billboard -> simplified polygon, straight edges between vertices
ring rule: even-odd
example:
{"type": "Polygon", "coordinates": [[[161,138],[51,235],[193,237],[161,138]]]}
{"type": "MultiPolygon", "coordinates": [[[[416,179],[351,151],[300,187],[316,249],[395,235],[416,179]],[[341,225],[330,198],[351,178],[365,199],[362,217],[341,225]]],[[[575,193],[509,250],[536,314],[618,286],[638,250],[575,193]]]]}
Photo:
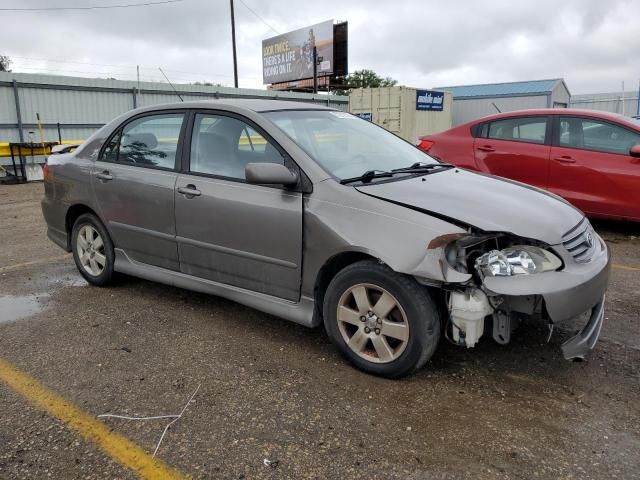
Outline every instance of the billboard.
{"type": "Polygon", "coordinates": [[[416,90],[416,110],[437,111],[443,111],[444,103],[444,92],[438,91],[420,90],[416,90]]]}
{"type": "Polygon", "coordinates": [[[332,74],[334,69],[333,48],[333,19],[324,22],[300,29],[267,39],[262,41],[263,84],[269,84],[304,79],[313,77],[313,47],[316,47],[318,56],[321,60],[317,68],[318,77],[332,74]]]}

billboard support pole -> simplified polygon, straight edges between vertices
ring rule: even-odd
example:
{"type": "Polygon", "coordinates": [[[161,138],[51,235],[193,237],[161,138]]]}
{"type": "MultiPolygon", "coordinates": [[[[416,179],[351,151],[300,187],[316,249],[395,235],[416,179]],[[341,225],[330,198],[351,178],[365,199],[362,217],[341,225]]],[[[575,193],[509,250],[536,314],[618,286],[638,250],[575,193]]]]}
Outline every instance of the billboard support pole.
{"type": "Polygon", "coordinates": [[[234,0],[230,0],[231,25],[232,35],[233,62],[234,76],[234,84],[235,88],[238,88],[238,76],[237,65],[236,42],[235,29],[234,6],[234,0]]]}
{"type": "Polygon", "coordinates": [[[317,55],[317,49],[314,45],[313,50],[313,93],[317,95],[318,89],[317,67],[318,66],[317,55]]]}

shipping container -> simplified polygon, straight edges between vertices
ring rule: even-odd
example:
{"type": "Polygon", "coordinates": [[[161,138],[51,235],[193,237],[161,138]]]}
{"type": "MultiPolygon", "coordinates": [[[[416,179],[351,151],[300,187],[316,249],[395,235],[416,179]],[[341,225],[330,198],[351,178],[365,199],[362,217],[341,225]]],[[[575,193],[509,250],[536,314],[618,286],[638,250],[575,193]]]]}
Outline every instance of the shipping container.
{"type": "Polygon", "coordinates": [[[448,92],[413,88],[402,86],[356,89],[351,91],[349,97],[349,112],[383,127],[393,133],[412,143],[416,143],[420,136],[444,131],[452,127],[452,94],[448,92]]]}

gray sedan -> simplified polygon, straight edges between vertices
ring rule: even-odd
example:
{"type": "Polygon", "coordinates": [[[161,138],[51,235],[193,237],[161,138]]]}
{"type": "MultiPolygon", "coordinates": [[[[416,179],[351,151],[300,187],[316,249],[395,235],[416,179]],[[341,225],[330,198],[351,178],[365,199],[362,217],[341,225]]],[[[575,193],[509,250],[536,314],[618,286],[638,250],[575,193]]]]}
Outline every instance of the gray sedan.
{"type": "Polygon", "coordinates": [[[72,254],[80,272],[91,285],[108,285],[118,272],[224,297],[312,328],[322,324],[341,353],[361,370],[389,377],[402,377],[423,366],[434,353],[441,337],[468,349],[487,337],[506,344],[519,323],[532,317],[552,325],[584,315],[584,326],[561,347],[567,359],[583,358],[597,341],[604,316],[603,303],[611,264],[608,249],[581,212],[554,195],[512,181],[476,174],[439,162],[389,132],[345,112],[308,104],[261,100],[220,100],[174,104],[134,110],[110,122],[72,153],[51,156],[45,168],[45,195],[42,205],[50,239],[72,254]]]}

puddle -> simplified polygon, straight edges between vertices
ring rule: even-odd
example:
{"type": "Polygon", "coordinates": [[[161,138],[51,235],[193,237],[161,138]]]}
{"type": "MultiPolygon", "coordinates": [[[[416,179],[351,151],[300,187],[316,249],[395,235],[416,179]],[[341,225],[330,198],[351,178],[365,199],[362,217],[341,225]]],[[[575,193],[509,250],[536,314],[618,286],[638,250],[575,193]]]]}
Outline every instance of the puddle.
{"type": "Polygon", "coordinates": [[[59,275],[47,276],[47,283],[54,286],[71,287],[81,287],[88,286],[88,283],[81,275],[74,272],[73,274],[59,275]]]}
{"type": "Polygon", "coordinates": [[[39,296],[0,296],[0,323],[4,322],[8,322],[24,318],[29,317],[43,310],[44,306],[41,304],[40,299],[48,296],[46,295],[41,295],[39,296]]]}
{"type": "Polygon", "coordinates": [[[29,278],[30,284],[30,291],[35,292],[50,293],[55,289],[71,287],[74,288],[82,288],[88,286],[87,281],[76,271],[75,266],[63,265],[56,267],[52,267],[38,275],[34,275],[29,278]]]}

